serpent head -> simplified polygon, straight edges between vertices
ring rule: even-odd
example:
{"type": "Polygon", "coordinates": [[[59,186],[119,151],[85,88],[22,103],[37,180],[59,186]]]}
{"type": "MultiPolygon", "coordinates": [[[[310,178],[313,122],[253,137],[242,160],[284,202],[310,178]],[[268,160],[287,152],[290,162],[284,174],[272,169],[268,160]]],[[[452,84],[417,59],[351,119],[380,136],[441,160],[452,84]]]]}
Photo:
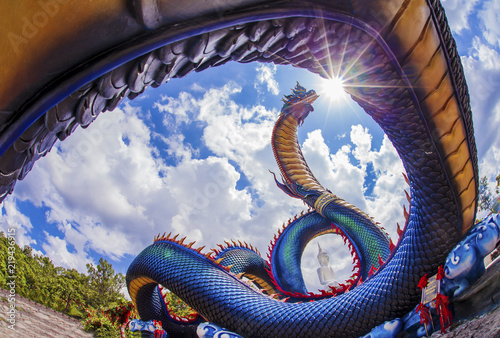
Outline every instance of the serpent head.
{"type": "Polygon", "coordinates": [[[282,109],[282,114],[288,115],[291,114],[297,119],[299,127],[301,126],[305,119],[314,108],[312,107],[312,103],[319,97],[314,90],[308,91],[297,82],[296,87],[292,91],[292,95],[285,95],[284,102],[282,109]]]}

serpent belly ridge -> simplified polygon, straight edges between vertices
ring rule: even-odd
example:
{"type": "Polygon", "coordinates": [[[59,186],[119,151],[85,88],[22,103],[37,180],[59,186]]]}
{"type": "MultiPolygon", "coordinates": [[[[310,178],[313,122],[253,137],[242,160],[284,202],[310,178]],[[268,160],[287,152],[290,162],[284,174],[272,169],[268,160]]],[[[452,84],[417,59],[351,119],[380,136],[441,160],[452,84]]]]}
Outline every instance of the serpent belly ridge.
{"type": "MultiPolygon", "coordinates": [[[[283,180],[277,185],[292,197],[301,198],[312,210],[290,222],[276,239],[269,263],[246,243],[228,243],[212,254],[204,254],[174,237],[160,236],[136,257],[127,272],[127,286],[143,320],[159,319],[173,337],[194,335],[194,328],[200,317],[176,324],[170,319],[157,286],[162,285],[185,301],[202,317],[246,337],[295,337],[360,336],[378,324],[406,313],[417,303],[420,295],[417,285],[421,275],[435,273],[451,250],[474,223],[477,197],[477,163],[468,94],[460,61],[441,6],[438,1],[340,1],[330,5],[322,1],[277,2],[237,1],[221,13],[217,3],[202,11],[193,8],[176,16],[176,6],[169,7],[170,12],[157,4],[156,12],[147,7],[156,1],[115,1],[102,6],[89,4],[88,12],[99,13],[114,10],[131,23],[119,33],[103,24],[101,36],[116,40],[115,44],[96,39],[92,48],[79,44],[78,39],[62,39],[53,44],[71,43],[89,55],[82,64],[61,55],[43,65],[44,74],[30,68],[36,81],[21,88],[15,80],[2,84],[2,126],[0,137],[0,192],[3,199],[13,189],[16,181],[26,176],[36,160],[48,152],[56,140],[64,140],[79,126],[87,126],[104,110],[114,108],[124,97],[135,98],[149,85],[158,86],[174,78],[229,62],[269,62],[294,65],[326,77],[338,66],[343,70],[346,91],[382,128],[395,147],[404,165],[409,184],[411,200],[403,235],[393,249],[385,234],[364,214],[321,186],[307,167],[296,141],[296,128],[309,104],[307,92],[298,87],[293,93],[300,103],[283,108],[273,133],[273,147],[283,180]],[[297,267],[297,257],[310,239],[328,232],[340,234],[349,242],[359,266],[351,281],[338,290],[319,295],[308,295],[297,267]],[[240,278],[251,278],[264,290],[258,291],[240,278]]],[[[75,31],[86,25],[80,22],[75,31]]]]}

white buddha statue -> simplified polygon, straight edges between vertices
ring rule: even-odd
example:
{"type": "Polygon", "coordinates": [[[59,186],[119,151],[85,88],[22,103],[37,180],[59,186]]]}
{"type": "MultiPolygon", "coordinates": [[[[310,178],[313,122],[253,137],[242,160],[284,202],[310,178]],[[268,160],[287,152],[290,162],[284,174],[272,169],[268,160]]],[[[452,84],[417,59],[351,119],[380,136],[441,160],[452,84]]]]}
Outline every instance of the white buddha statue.
{"type": "Polygon", "coordinates": [[[333,270],[331,266],[329,266],[329,257],[327,252],[323,251],[321,247],[318,242],[318,253],[317,258],[320,264],[320,266],[317,270],[318,275],[320,283],[325,286],[326,291],[330,287],[334,287],[336,288],[340,286],[336,279],[335,280],[335,275],[333,270]]]}

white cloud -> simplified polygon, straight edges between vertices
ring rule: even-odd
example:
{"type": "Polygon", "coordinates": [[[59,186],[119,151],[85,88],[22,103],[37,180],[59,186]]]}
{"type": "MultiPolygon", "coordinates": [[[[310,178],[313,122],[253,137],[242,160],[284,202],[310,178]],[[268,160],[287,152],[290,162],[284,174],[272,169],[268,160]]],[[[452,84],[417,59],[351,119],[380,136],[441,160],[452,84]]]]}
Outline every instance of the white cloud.
{"type": "Polygon", "coordinates": [[[483,158],[492,148],[500,148],[500,133],[498,133],[498,126],[500,119],[500,98],[497,94],[500,89],[500,54],[494,49],[481,42],[477,36],[473,41],[473,45],[469,52],[469,55],[462,57],[462,60],[471,98],[471,106],[473,113],[473,117],[474,127],[479,159],[483,158]]]}
{"type": "Polygon", "coordinates": [[[323,186],[348,202],[364,211],[383,225],[396,243],[396,222],[403,226],[404,220],[402,208],[406,201],[403,189],[407,187],[402,174],[404,169],[398,155],[388,139],[384,137],[380,150],[372,150],[372,137],[368,130],[360,125],[351,126],[350,138],[352,145],[347,144],[343,146],[334,154],[330,154],[330,150],[326,144],[319,129],[309,133],[303,145],[303,153],[313,173],[323,186]],[[369,163],[373,166],[375,181],[372,196],[368,199],[365,195],[366,191],[365,180],[369,177],[367,172],[369,163]],[[350,159],[351,154],[357,162],[356,164],[350,159]]]}
{"type": "Polygon", "coordinates": [[[500,174],[500,148],[495,147],[490,149],[487,154],[483,158],[479,165],[481,174],[488,177],[492,184],[496,175],[500,174]]]}
{"type": "Polygon", "coordinates": [[[274,78],[277,69],[275,64],[265,64],[261,63],[256,67],[257,75],[254,85],[255,88],[260,91],[260,85],[266,85],[268,91],[274,95],[279,95],[279,84],[274,78]]]}
{"type": "MultiPolygon", "coordinates": [[[[389,140],[385,136],[379,150],[372,150],[372,137],[368,129],[358,125],[351,126],[350,139],[351,144],[345,144],[334,154],[330,154],[330,150],[325,141],[319,129],[309,133],[303,145],[303,153],[314,175],[325,188],[329,189],[340,197],[364,211],[383,226],[393,239],[394,243],[398,243],[396,222],[404,226],[403,205],[407,204],[403,189],[407,187],[402,174],[404,169],[398,155],[389,140]],[[375,179],[372,196],[367,199],[365,186],[366,180],[370,177],[367,172],[369,163],[373,168],[375,179]]],[[[317,278],[316,269],[318,265],[316,258],[317,250],[316,242],[320,242],[322,247],[329,251],[331,264],[340,283],[352,275],[352,267],[350,255],[346,248],[340,242],[339,236],[334,236],[338,238],[319,238],[309,244],[304,252],[303,260],[304,264],[302,270],[308,289],[316,291],[320,286],[317,278]]]]}
{"type": "MultiPolygon", "coordinates": [[[[127,254],[136,254],[151,242],[154,235],[165,232],[179,233],[190,241],[210,247],[229,239],[245,240],[255,246],[265,255],[268,243],[282,223],[305,208],[299,200],[291,199],[276,187],[268,169],[279,172],[271,150],[270,137],[278,112],[259,105],[242,106],[233,101],[233,96],[241,92],[242,88],[232,82],[222,87],[209,89],[200,98],[184,92],[177,97],[167,97],[153,106],[163,115],[169,135],[165,136],[150,132],[142,118],[142,110],[128,106],[105,114],[84,131],[78,130],[67,140],[59,145],[44,159],[40,160],[25,181],[19,183],[15,193],[16,198],[49,208],[48,221],[57,224],[62,236],[47,234],[43,248],[56,264],[83,269],[92,251],[117,260],[127,254]],[[180,133],[182,126],[194,123],[203,130],[202,142],[215,156],[197,159],[199,152],[186,143],[186,137],[180,133]],[[166,146],[166,152],[177,159],[175,165],[168,165],[158,156],[159,150],[152,145],[153,139],[160,139],[166,146]]],[[[394,222],[393,209],[402,215],[400,207],[401,191],[396,189],[399,180],[392,181],[396,158],[386,139],[379,151],[371,150],[372,138],[368,130],[360,126],[353,126],[350,134],[351,145],[344,145],[332,155],[319,129],[310,133],[303,144],[304,154],[313,171],[322,184],[351,203],[366,211],[373,211],[377,220],[394,222]],[[372,164],[378,178],[373,191],[382,201],[368,200],[363,196],[368,164],[372,164]]],[[[351,257],[334,258],[338,252],[325,244],[338,275],[350,275],[351,257]]],[[[313,253],[303,256],[315,262],[316,249],[307,249],[313,253]]]]}
{"type": "MultiPolygon", "coordinates": [[[[205,220],[224,214],[226,219],[225,226],[217,226],[218,221],[208,229],[191,231],[189,238],[195,236],[202,237],[213,245],[231,238],[245,240],[260,249],[264,253],[270,240],[279,226],[295,213],[303,209],[302,205],[299,201],[290,199],[277,188],[268,169],[278,172],[270,145],[270,138],[275,119],[278,113],[275,109],[270,111],[259,105],[247,107],[240,106],[232,100],[232,96],[241,92],[241,87],[233,83],[229,83],[222,87],[209,89],[198,101],[191,97],[183,102],[194,102],[191,108],[184,107],[197,123],[203,125],[203,140],[208,149],[220,158],[226,159],[223,166],[232,169],[226,172],[219,168],[211,173],[208,180],[200,181],[199,186],[193,191],[200,205],[207,205],[199,214],[193,215],[186,210],[174,219],[176,229],[188,229],[188,220],[199,217],[205,220]],[[238,170],[250,184],[244,195],[240,194],[237,190],[225,191],[218,195],[209,191],[216,191],[219,183],[225,186],[234,186],[241,177],[233,176],[236,172],[227,160],[236,163],[238,170]],[[236,223],[236,214],[225,210],[229,208],[242,213],[236,223]],[[231,228],[227,229],[227,220],[231,220],[231,228]],[[231,198],[236,197],[232,201],[224,202],[225,198],[231,198]],[[205,198],[213,194],[218,196],[212,198],[205,198]],[[212,236],[209,242],[207,236],[212,236]],[[232,180],[225,181],[224,177],[232,180]],[[244,201],[249,204],[240,204],[244,201]]],[[[175,106],[183,103],[179,101],[169,101],[175,106]]]]}
{"type": "Polygon", "coordinates": [[[177,131],[179,127],[183,124],[187,124],[191,120],[193,112],[196,111],[196,102],[192,95],[186,92],[181,92],[177,99],[167,96],[162,96],[162,102],[165,101],[167,102],[165,103],[156,102],[152,108],[157,108],[159,112],[164,113],[163,123],[167,128],[169,130],[173,131],[177,131]]]}
{"type": "Polygon", "coordinates": [[[403,210],[403,206],[406,205],[408,211],[408,204],[403,190],[409,190],[402,173],[405,171],[401,161],[397,153],[388,138],[384,136],[383,142],[379,151],[372,152],[373,161],[372,163],[375,171],[376,179],[372,197],[367,200],[367,213],[371,216],[385,228],[393,240],[394,244],[398,242],[397,231],[397,222],[402,228],[405,222],[403,210]]]}
{"type": "MultiPolygon", "coordinates": [[[[278,114],[278,110],[268,110],[260,105],[245,107],[239,105],[231,99],[232,96],[241,92],[242,88],[234,83],[229,83],[222,87],[209,89],[198,101],[189,94],[181,94],[178,99],[170,99],[169,103],[174,107],[181,107],[181,110],[186,111],[196,123],[200,123],[203,127],[203,140],[208,149],[218,156],[226,158],[237,163],[240,170],[251,183],[252,189],[259,193],[261,197],[268,201],[269,190],[273,191],[272,196],[277,198],[283,194],[274,188],[272,177],[268,172],[268,168],[277,173],[277,168],[270,145],[270,138],[275,120],[278,114]]],[[[169,111],[172,107],[164,107],[162,111],[169,111]]]]}
{"type": "Polygon", "coordinates": [[[241,176],[226,159],[211,157],[204,160],[198,160],[184,161],[175,168],[170,168],[167,174],[166,184],[174,197],[183,203],[178,203],[178,211],[172,219],[172,230],[176,233],[187,235],[190,241],[195,240],[200,241],[204,244],[213,246],[221,240],[221,236],[231,237],[231,231],[241,230],[241,224],[250,219],[251,195],[245,190],[238,190],[234,187],[241,176]]]}
{"type": "Polygon", "coordinates": [[[161,134],[154,132],[156,133],[152,133],[152,136],[164,142],[167,147],[166,150],[167,154],[174,157],[179,161],[185,159],[190,159],[194,156],[199,156],[199,149],[194,149],[191,144],[185,142],[185,136],[182,134],[173,134],[167,137],[161,134]]]}
{"type": "Polygon", "coordinates": [[[441,2],[445,10],[446,15],[450,26],[453,32],[460,34],[464,29],[469,29],[469,18],[479,0],[442,0],[441,2]]]}
{"type": "Polygon", "coordinates": [[[365,168],[352,164],[348,155],[352,153],[352,145],[344,145],[334,154],[330,154],[330,150],[325,141],[320,130],[316,130],[308,134],[304,142],[302,151],[312,171],[317,179],[325,188],[329,189],[337,195],[352,204],[363,210],[367,209],[363,194],[364,190],[363,185],[366,172],[365,168]]]}
{"type": "MultiPolygon", "coordinates": [[[[498,196],[495,188],[497,183],[495,177],[500,174],[500,147],[491,147],[482,159],[479,164],[479,168],[480,178],[486,177],[488,181],[488,186],[492,197],[498,196]]],[[[486,211],[479,211],[476,218],[480,219],[485,217],[490,213],[486,211]]]]}
{"type": "Polygon", "coordinates": [[[500,47],[500,0],[491,0],[483,2],[483,7],[481,11],[479,11],[478,16],[482,21],[482,27],[484,37],[491,45],[496,47],[500,47]]]}
{"type": "Polygon", "coordinates": [[[241,107],[229,98],[242,89],[231,83],[221,88],[209,90],[199,101],[186,93],[157,107],[162,112],[182,111],[179,121],[186,124],[185,117],[205,125],[204,139],[208,147],[219,156],[194,160],[195,151],[186,144],[183,135],[174,133],[163,140],[168,147],[167,151],[179,159],[175,166],[166,165],[157,155],[158,151],[151,143],[153,136],[161,139],[161,135],[153,135],[141,119],[141,111],[130,106],[106,113],[85,130],[78,130],[63,143],[57,145],[47,157],[40,160],[27,178],[18,184],[15,195],[18,200],[29,200],[36,205],[48,207],[47,221],[57,224],[63,235],[59,237],[47,234],[43,247],[47,254],[52,254],[56,264],[81,268],[86,264],[77,261],[88,262],[90,250],[113,259],[119,259],[126,254],[136,254],[151,242],[154,234],[172,231],[187,235],[190,240],[199,240],[200,244],[214,247],[216,243],[233,238],[251,241],[263,251],[275,230],[290,214],[290,210],[300,211],[296,203],[280,212],[274,211],[286,197],[275,187],[266,163],[274,162],[269,144],[269,137],[275,112],[268,111],[261,106],[241,107]],[[237,189],[236,185],[242,176],[228,160],[237,162],[240,169],[253,184],[252,195],[247,188],[237,189]],[[279,196],[277,200],[263,206],[262,196],[279,196]],[[270,154],[261,161],[255,161],[265,149],[270,154]],[[270,195],[266,190],[274,190],[270,195]]]}
{"type": "MultiPolygon", "coordinates": [[[[66,236],[62,239],[75,246],[80,254],[91,249],[101,254],[117,259],[128,253],[136,253],[143,245],[144,236],[137,232],[136,228],[153,228],[154,224],[147,214],[148,208],[157,201],[151,201],[151,196],[162,190],[163,180],[160,174],[166,167],[155,156],[155,149],[149,145],[150,137],[149,131],[132,107],[126,105],[125,110],[119,110],[105,114],[84,132],[78,130],[65,142],[57,145],[53,151],[45,158],[40,160],[25,181],[19,183],[14,196],[21,200],[29,200],[38,206],[48,207],[47,221],[58,224],[60,229],[66,236]],[[134,236],[138,236],[140,241],[134,241],[134,236]]],[[[169,210],[168,203],[172,197],[167,195],[163,200],[167,206],[162,206],[162,210],[169,210]]],[[[44,246],[45,250],[59,242],[52,239],[44,246]]],[[[67,264],[73,260],[62,260],[63,254],[54,260],[61,259],[61,264],[67,264]]],[[[61,253],[61,245],[53,250],[61,253]]]]}
{"type": "Polygon", "coordinates": [[[30,218],[19,211],[16,201],[12,196],[8,196],[2,203],[0,207],[0,230],[6,234],[14,235],[17,244],[22,248],[26,245],[37,244],[28,234],[33,227],[30,218]]]}
{"type": "Polygon", "coordinates": [[[353,152],[354,157],[360,162],[360,167],[365,167],[367,163],[371,161],[371,151],[370,153],[372,142],[372,137],[369,133],[368,128],[364,128],[364,127],[360,125],[356,125],[351,127],[351,131],[350,136],[351,140],[354,144],[356,146],[353,152]]]}
{"type": "Polygon", "coordinates": [[[87,272],[86,264],[92,262],[85,253],[80,251],[75,253],[69,251],[67,245],[68,241],[55,236],[52,236],[46,232],[44,232],[46,237],[46,243],[42,244],[42,246],[47,256],[53,261],[56,266],[62,266],[68,268],[74,268],[81,272],[87,272]]]}

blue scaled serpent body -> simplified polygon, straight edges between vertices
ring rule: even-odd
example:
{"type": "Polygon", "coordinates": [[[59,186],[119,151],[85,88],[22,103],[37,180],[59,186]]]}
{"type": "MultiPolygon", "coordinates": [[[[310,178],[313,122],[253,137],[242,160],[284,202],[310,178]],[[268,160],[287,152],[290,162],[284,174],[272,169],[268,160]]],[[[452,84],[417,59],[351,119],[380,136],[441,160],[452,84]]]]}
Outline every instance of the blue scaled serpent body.
{"type": "MultiPolygon", "coordinates": [[[[28,39],[0,40],[0,62],[3,66],[0,89],[0,200],[12,192],[17,180],[25,177],[38,159],[46,154],[57,140],[64,140],[79,126],[86,127],[104,111],[113,109],[126,97],[133,100],[149,86],[160,86],[173,79],[231,62],[261,62],[298,67],[325,77],[342,73],[346,92],[379,124],[395,147],[404,165],[410,188],[411,203],[403,235],[392,252],[388,239],[369,219],[316,183],[305,170],[295,178],[294,167],[281,163],[282,188],[316,210],[292,222],[300,228],[311,226],[307,236],[313,237],[325,232],[335,232],[350,240],[361,266],[348,286],[298,303],[305,291],[301,281],[290,283],[274,279],[262,270],[279,273],[282,263],[269,266],[244,245],[236,251],[224,249],[209,257],[175,239],[161,238],[138,255],[130,267],[127,279],[129,290],[143,320],[158,318],[166,326],[170,320],[157,285],[161,284],[192,306],[202,316],[176,325],[170,335],[185,336],[194,335],[194,326],[203,318],[247,337],[295,337],[360,336],[378,324],[406,313],[419,301],[418,280],[425,274],[433,274],[474,222],[477,202],[477,161],[468,91],[459,57],[441,5],[437,0],[348,0],[334,1],[310,0],[156,1],[109,0],[97,2],[52,2],[52,12],[57,14],[28,39]],[[266,291],[260,292],[239,279],[241,273],[259,284],[266,291]],[[244,255],[252,262],[244,268],[224,260],[239,262],[244,255]],[[285,302],[275,298],[291,297],[285,302]]],[[[39,16],[41,9],[20,1],[0,3],[2,13],[12,13],[0,28],[5,36],[23,32],[24,18],[39,16]]],[[[287,250],[286,239],[296,227],[286,228],[274,245],[287,250]]],[[[286,109],[282,123],[294,113],[286,109]]],[[[276,143],[275,152],[288,150],[276,143]]],[[[287,270],[295,266],[286,258],[287,270]]]]}
{"type": "MultiPolygon", "coordinates": [[[[291,95],[287,97],[273,131],[272,140],[273,150],[284,181],[275,183],[287,194],[304,201],[315,210],[302,216],[285,227],[273,245],[268,269],[256,253],[244,255],[233,251],[245,251],[242,244],[221,247],[221,252],[204,255],[167,236],[159,237],[134,260],[127,273],[127,282],[130,293],[142,318],[172,321],[165,312],[162,299],[156,288],[158,283],[175,293],[193,307],[202,317],[247,337],[319,337],[351,335],[358,336],[382,321],[396,317],[401,310],[416,302],[416,284],[421,274],[428,269],[420,267],[422,263],[432,266],[442,262],[443,257],[425,254],[425,243],[433,243],[450,237],[441,229],[423,225],[426,215],[414,219],[410,217],[406,225],[406,233],[416,233],[417,237],[404,236],[393,254],[389,238],[368,216],[321,186],[309,169],[297,141],[297,128],[313,110],[312,103],[317,97],[315,91],[309,91],[297,84],[291,95]],[[362,269],[342,288],[317,295],[307,293],[300,271],[300,257],[305,246],[312,238],[328,232],[340,233],[349,240],[362,269]],[[248,275],[266,292],[258,292],[241,280],[250,265],[256,270],[248,275]],[[431,237],[432,230],[440,235],[431,237]],[[278,296],[287,296],[283,302],[278,296]],[[374,268],[380,269],[372,276],[374,268]],[[418,232],[425,236],[418,239],[418,232]],[[296,302],[313,299],[311,302],[296,302]]],[[[175,329],[166,324],[165,329],[174,333],[178,330],[185,336],[192,324],[183,323],[175,329]]],[[[413,211],[417,202],[412,199],[413,211]]]]}
{"type": "Polygon", "coordinates": [[[154,244],[143,251],[132,263],[127,274],[128,288],[142,318],[161,320],[166,330],[172,335],[194,335],[194,329],[201,319],[194,317],[184,323],[171,317],[158,285],[167,288],[186,301],[204,318],[234,330],[246,336],[301,336],[305,335],[326,336],[331,330],[313,322],[314,316],[307,315],[319,306],[321,318],[336,309],[342,313],[345,309],[329,302],[334,297],[339,297],[354,294],[355,286],[368,278],[390,254],[390,244],[388,236],[365,214],[322,187],[311,172],[301,152],[297,139],[297,128],[313,109],[311,104],[318,97],[314,91],[307,92],[298,83],[292,95],[288,96],[273,130],[272,141],[274,153],[283,178],[283,183],[275,182],[283,191],[293,197],[302,199],[315,210],[300,216],[283,228],[273,244],[269,256],[270,262],[266,263],[257,252],[242,243],[229,243],[210,255],[204,255],[178,240],[169,236],[156,237],[154,244]],[[307,292],[300,269],[300,262],[303,250],[310,240],[325,233],[335,233],[343,236],[353,248],[353,253],[360,269],[341,287],[317,294],[307,292]],[[265,292],[258,292],[242,281],[241,277],[249,278],[265,292]],[[314,299],[315,303],[298,303],[314,299]],[[306,322],[309,327],[300,329],[306,322]]]}

